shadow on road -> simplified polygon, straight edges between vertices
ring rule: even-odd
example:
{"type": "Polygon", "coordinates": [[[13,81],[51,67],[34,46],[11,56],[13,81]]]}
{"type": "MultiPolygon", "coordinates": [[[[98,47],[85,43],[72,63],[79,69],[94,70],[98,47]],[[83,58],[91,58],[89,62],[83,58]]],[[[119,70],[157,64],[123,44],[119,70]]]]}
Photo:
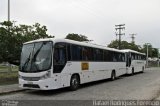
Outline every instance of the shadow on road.
{"type": "MultiPolygon", "coordinates": [[[[54,90],[28,90],[24,92],[27,93],[34,95],[33,94],[35,95],[48,96],[58,95],[62,93],[76,92],[77,91],[72,91],[68,88],[70,87],[65,87],[67,88],[62,88],[54,90]]],[[[101,80],[88,83],[82,84],[78,90],[84,89],[89,87],[93,86],[97,85],[95,86],[100,85],[106,83],[115,82],[110,80],[110,79],[103,79],[105,80],[101,80]]],[[[133,75],[123,75],[119,77],[117,77],[115,81],[118,80],[122,79],[126,77],[130,77],[133,75]]],[[[137,73],[136,72],[133,76],[141,74],[144,74],[141,72],[137,73]]]]}
{"type": "MultiPolygon", "coordinates": [[[[75,91],[72,91],[68,88],[70,87],[65,87],[67,88],[63,88],[52,90],[29,90],[24,93],[26,93],[38,95],[44,96],[48,96],[57,95],[62,93],[66,93],[73,92],[75,91]]],[[[80,88],[78,90],[84,89],[91,86],[98,85],[109,82],[111,82],[111,80],[110,79],[106,79],[104,80],[96,81],[88,83],[87,83],[80,85],[80,88]]],[[[119,79],[121,78],[118,78],[115,80],[119,79]]]]}

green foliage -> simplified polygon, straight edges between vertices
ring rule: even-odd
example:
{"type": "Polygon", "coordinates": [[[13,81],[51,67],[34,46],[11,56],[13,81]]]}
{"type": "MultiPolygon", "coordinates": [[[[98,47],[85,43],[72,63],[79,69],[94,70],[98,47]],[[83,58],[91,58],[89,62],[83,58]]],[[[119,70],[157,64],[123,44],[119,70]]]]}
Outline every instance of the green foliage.
{"type": "MultiPolygon", "coordinates": [[[[140,49],[140,46],[133,43],[129,43],[126,41],[122,41],[121,44],[121,49],[130,49],[138,51],[142,51],[140,49]]],[[[118,40],[115,40],[111,42],[108,46],[108,47],[113,48],[119,49],[118,48],[118,43],[119,45],[118,40]]]]}
{"type": "MultiPolygon", "coordinates": [[[[142,48],[141,46],[140,46],[133,43],[129,43],[126,41],[122,41],[121,44],[121,49],[129,49],[141,52],[146,53],[147,53],[147,46],[145,43],[142,48]]],[[[148,56],[151,57],[158,57],[158,49],[152,47],[151,43],[149,46],[148,44],[148,56]]],[[[119,49],[118,48],[118,40],[115,40],[111,42],[108,46],[108,47],[113,48],[119,49]]]]}
{"type": "Polygon", "coordinates": [[[18,71],[13,71],[11,72],[6,72],[0,73],[0,85],[6,85],[13,84],[17,84],[18,82],[18,71]]]}
{"type": "MultiPolygon", "coordinates": [[[[159,52],[157,48],[153,48],[151,44],[149,44],[148,47],[148,56],[151,57],[158,57],[158,54],[159,52]]],[[[147,50],[147,44],[144,44],[143,47],[142,52],[145,52],[146,54],[147,50]]]]}
{"type": "Polygon", "coordinates": [[[72,33],[70,34],[68,34],[65,39],[68,39],[78,41],[90,41],[87,36],[83,35],[79,34],[81,35],[72,33]]]}
{"type": "Polygon", "coordinates": [[[38,23],[36,23],[33,25],[32,26],[28,25],[21,25],[17,26],[13,25],[13,22],[3,21],[5,22],[0,23],[0,62],[8,62],[17,65],[19,64],[21,50],[23,43],[28,41],[37,39],[42,38],[54,37],[55,36],[51,36],[46,33],[47,31],[47,30],[46,26],[42,26],[38,23]]]}

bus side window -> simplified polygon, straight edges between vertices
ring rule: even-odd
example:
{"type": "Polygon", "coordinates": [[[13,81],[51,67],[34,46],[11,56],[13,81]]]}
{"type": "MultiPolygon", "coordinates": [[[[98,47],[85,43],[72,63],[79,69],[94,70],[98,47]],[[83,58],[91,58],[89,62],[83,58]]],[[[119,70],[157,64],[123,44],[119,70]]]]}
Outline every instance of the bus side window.
{"type": "Polygon", "coordinates": [[[117,62],[118,60],[118,56],[116,52],[112,52],[113,60],[113,62],[117,62]]]}
{"type": "Polygon", "coordinates": [[[73,45],[72,43],[71,48],[71,53],[72,57],[71,55],[72,59],[70,60],[74,61],[78,61],[82,60],[82,47],[77,45],[73,45]]]}
{"type": "Polygon", "coordinates": [[[89,52],[87,47],[83,47],[82,50],[82,60],[87,61],[89,61],[89,52]]]}
{"type": "Polygon", "coordinates": [[[94,49],[94,60],[97,61],[103,61],[103,50],[99,49],[94,49]]]}
{"type": "Polygon", "coordinates": [[[65,45],[67,46],[67,61],[70,61],[71,59],[71,48],[70,44],[65,45]]]}
{"type": "Polygon", "coordinates": [[[110,61],[109,58],[110,58],[109,55],[109,51],[105,50],[104,51],[104,61],[107,61],[105,62],[110,61]]]}
{"type": "Polygon", "coordinates": [[[128,58],[129,62],[128,66],[130,67],[132,59],[131,53],[128,53],[128,58]]]}
{"type": "Polygon", "coordinates": [[[108,57],[109,62],[113,62],[113,52],[112,51],[108,51],[108,55],[109,59],[108,57]]]}
{"type": "Polygon", "coordinates": [[[122,54],[122,61],[125,62],[125,54],[122,54]]]}

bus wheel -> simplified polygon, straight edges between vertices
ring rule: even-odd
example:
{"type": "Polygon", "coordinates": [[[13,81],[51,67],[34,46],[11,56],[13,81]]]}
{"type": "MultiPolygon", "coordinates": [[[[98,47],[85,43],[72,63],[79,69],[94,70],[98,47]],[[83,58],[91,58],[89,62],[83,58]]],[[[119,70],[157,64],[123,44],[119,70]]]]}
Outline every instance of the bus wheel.
{"type": "Polygon", "coordinates": [[[142,74],[144,71],[144,65],[142,68],[142,74]]]}
{"type": "Polygon", "coordinates": [[[132,74],[130,75],[134,75],[134,68],[132,68],[132,74]]]}
{"type": "Polygon", "coordinates": [[[111,75],[111,79],[113,82],[116,78],[116,74],[114,70],[113,70],[111,75]]]}
{"type": "Polygon", "coordinates": [[[78,89],[80,84],[79,76],[78,75],[74,75],[71,77],[70,84],[70,90],[74,90],[73,91],[78,89]]]}

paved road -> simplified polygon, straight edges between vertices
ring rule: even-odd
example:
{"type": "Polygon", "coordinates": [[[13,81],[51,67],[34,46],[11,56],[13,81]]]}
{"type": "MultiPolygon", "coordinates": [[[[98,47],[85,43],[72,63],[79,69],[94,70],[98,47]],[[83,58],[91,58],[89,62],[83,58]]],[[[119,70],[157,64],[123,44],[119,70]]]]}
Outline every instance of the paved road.
{"type": "Polygon", "coordinates": [[[114,81],[105,80],[87,84],[82,85],[81,88],[76,91],[69,91],[67,88],[63,89],[47,91],[31,90],[6,95],[2,95],[0,96],[0,100],[3,99],[3,100],[7,99],[12,100],[101,100],[99,99],[106,100],[131,100],[155,100],[160,94],[160,68],[150,68],[146,70],[144,71],[146,72],[136,74],[133,76],[123,76],[114,81]]]}

